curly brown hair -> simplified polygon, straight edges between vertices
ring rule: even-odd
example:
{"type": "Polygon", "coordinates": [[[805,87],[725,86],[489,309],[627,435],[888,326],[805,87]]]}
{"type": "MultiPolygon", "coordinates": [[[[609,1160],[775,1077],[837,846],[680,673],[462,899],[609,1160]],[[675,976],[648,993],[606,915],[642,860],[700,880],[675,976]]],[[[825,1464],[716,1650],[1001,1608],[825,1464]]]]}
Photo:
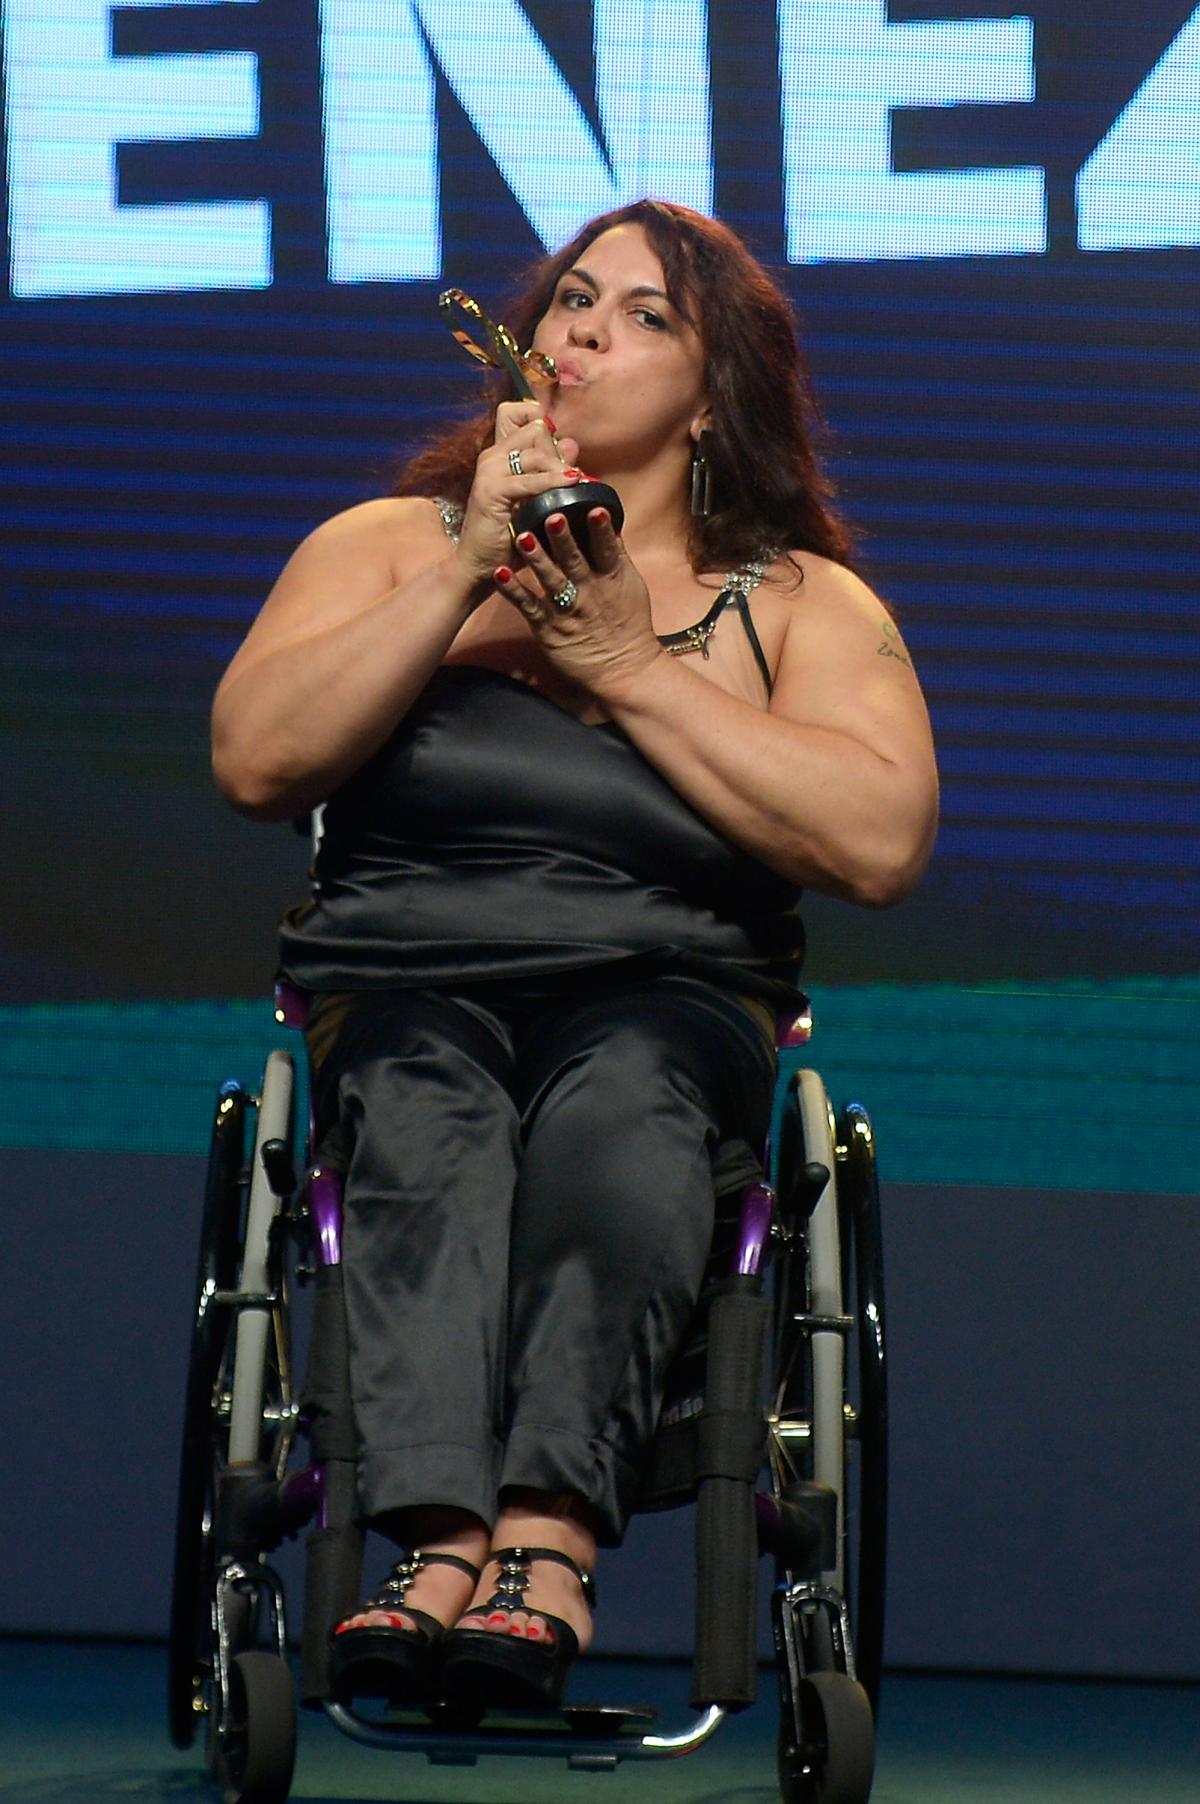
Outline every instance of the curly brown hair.
{"type": "MultiPolygon", "coordinates": [[[[503,317],[520,345],[528,345],[563,275],[599,235],[620,224],[640,225],[663,266],[666,288],[673,305],[701,333],[712,422],[705,443],[712,471],[713,511],[693,521],[689,551],[696,572],[727,569],[749,562],[767,550],[806,549],[853,568],[855,539],[836,507],[834,486],[818,459],[816,442],[823,428],[787,298],[731,228],[683,206],[647,198],[591,220],[563,249],[540,260],[528,274],[503,317]]],[[[450,426],[403,466],[392,494],[434,496],[465,505],[479,452],[492,441],[496,406],[513,396],[506,378],[492,379],[487,408],[463,423],[450,426]]]]}

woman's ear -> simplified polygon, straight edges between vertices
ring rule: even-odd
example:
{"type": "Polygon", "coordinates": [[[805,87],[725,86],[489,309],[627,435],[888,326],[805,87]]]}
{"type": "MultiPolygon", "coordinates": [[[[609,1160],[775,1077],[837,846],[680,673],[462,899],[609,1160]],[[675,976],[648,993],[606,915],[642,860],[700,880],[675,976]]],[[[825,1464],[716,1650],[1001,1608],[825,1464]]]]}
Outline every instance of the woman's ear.
{"type": "Polygon", "coordinates": [[[703,433],[710,429],[712,422],[711,407],[706,404],[690,423],[689,431],[693,444],[698,443],[703,433]]]}

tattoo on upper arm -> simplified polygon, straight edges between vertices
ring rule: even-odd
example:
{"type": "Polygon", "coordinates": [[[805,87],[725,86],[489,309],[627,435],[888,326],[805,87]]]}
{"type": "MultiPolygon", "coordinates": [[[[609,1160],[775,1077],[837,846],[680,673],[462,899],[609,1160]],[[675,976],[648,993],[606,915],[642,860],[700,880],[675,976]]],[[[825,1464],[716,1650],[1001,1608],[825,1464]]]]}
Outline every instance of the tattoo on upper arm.
{"type": "Polygon", "coordinates": [[[877,655],[894,659],[911,669],[912,665],[897,629],[890,620],[885,619],[882,624],[883,639],[877,649],[877,655]]]}

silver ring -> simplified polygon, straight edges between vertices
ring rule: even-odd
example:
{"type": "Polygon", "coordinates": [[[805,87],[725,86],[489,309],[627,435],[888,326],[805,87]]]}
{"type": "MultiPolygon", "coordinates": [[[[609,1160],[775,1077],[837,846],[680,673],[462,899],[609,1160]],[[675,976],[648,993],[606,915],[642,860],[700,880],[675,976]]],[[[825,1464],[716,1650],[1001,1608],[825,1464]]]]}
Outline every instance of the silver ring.
{"type": "Polygon", "coordinates": [[[553,594],[551,598],[557,609],[564,612],[571,610],[575,606],[577,599],[577,587],[572,581],[568,580],[563,588],[553,594]]]}
{"type": "Polygon", "coordinates": [[[508,452],[508,461],[510,469],[513,475],[521,478],[524,474],[521,462],[520,450],[515,449],[508,452]]]}

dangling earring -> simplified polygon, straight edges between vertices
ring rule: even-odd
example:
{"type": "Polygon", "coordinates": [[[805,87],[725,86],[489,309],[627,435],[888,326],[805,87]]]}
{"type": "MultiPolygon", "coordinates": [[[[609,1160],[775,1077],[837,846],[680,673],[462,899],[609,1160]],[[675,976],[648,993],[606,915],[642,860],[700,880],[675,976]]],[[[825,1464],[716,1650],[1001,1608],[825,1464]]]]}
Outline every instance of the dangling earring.
{"type": "Polygon", "coordinates": [[[691,468],[691,512],[693,516],[703,518],[712,512],[712,466],[707,453],[708,429],[703,429],[696,443],[691,468]]]}

